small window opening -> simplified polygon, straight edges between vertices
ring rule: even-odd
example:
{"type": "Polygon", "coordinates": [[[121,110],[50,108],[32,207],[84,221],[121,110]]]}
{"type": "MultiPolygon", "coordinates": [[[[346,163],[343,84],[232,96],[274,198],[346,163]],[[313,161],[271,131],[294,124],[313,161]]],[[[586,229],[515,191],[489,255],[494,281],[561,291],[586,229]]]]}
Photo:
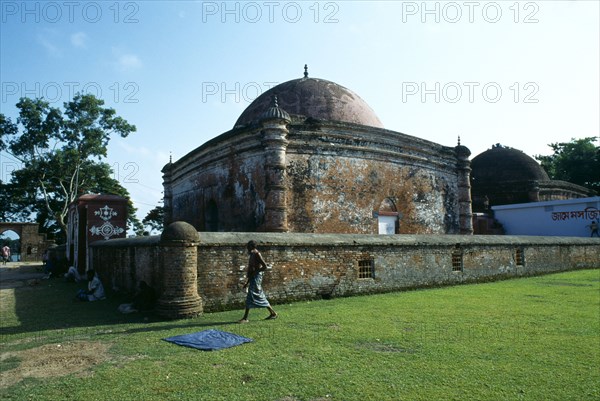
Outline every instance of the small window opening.
{"type": "Polygon", "coordinates": [[[462,252],[454,252],[452,255],[452,271],[457,272],[462,272],[463,270],[463,256],[462,252]]]}
{"type": "Polygon", "coordinates": [[[373,259],[367,259],[363,260],[358,260],[358,264],[359,270],[358,268],[359,277],[360,279],[367,278],[374,278],[374,263],[373,259]]]}
{"type": "Polygon", "coordinates": [[[517,248],[515,252],[515,262],[517,266],[524,266],[525,263],[524,252],[523,248],[517,248]]]}

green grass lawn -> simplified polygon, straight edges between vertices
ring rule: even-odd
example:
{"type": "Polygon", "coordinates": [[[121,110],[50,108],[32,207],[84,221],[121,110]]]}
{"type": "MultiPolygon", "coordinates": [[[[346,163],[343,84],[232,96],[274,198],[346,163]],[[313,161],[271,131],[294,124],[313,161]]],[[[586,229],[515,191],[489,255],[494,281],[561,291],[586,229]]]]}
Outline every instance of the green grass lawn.
{"type": "Polygon", "coordinates": [[[252,310],[249,324],[235,324],[243,311],[212,313],[190,320],[162,321],[152,316],[119,314],[115,309],[123,299],[116,297],[98,303],[72,303],[77,285],[50,280],[35,286],[0,291],[1,335],[1,400],[421,400],[600,400],[600,270],[586,270],[500,282],[280,305],[274,305],[281,318],[266,322],[267,310],[252,310]],[[204,352],[167,343],[162,338],[208,329],[214,328],[251,337],[255,342],[216,352],[204,352]],[[52,364],[63,357],[65,371],[80,363],[83,368],[64,375],[52,364]],[[41,374],[30,378],[23,367],[29,359],[41,374]],[[79,350],[69,359],[59,351],[65,349],[79,350]],[[87,349],[98,355],[98,359],[83,353],[87,349]],[[43,374],[46,365],[52,374],[43,374]]]}

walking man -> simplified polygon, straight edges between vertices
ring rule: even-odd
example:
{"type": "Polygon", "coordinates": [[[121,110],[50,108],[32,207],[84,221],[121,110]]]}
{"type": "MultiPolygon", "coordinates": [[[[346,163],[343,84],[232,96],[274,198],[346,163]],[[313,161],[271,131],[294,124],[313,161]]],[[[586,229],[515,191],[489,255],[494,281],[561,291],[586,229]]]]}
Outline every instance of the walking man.
{"type": "Polygon", "coordinates": [[[270,314],[266,319],[275,319],[279,316],[277,314],[270,305],[262,288],[262,282],[264,271],[268,268],[260,253],[257,249],[255,241],[249,241],[247,245],[247,249],[249,253],[249,258],[246,283],[244,284],[243,288],[248,287],[245,312],[239,323],[247,323],[249,312],[251,308],[267,308],[270,314]]]}

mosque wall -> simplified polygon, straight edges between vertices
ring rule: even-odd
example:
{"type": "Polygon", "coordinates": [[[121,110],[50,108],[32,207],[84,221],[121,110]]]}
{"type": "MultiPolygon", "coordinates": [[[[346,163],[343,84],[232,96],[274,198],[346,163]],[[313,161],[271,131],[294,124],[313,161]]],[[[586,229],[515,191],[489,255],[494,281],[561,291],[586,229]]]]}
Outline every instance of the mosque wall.
{"type": "MultiPolygon", "coordinates": [[[[192,255],[198,259],[188,267],[194,270],[195,282],[181,281],[182,294],[189,285],[200,295],[204,312],[242,307],[246,296],[242,288],[248,257],[244,246],[248,240],[255,239],[270,269],[265,273],[264,287],[270,300],[275,303],[396,291],[425,287],[479,282],[549,273],[567,270],[600,267],[599,241],[595,238],[510,236],[414,235],[292,234],[288,233],[199,233],[198,242],[187,244],[183,241],[179,252],[192,255]]],[[[92,246],[92,264],[108,288],[118,288],[122,291],[133,291],[137,282],[143,279],[165,297],[164,287],[177,263],[178,258],[166,257],[174,252],[156,236],[103,241],[92,246]]]]}
{"type": "Polygon", "coordinates": [[[391,205],[392,211],[398,213],[399,223],[396,233],[428,233],[453,234],[459,232],[457,159],[453,149],[388,130],[328,122],[292,126],[288,135],[289,143],[287,150],[287,192],[288,220],[290,231],[295,232],[374,234],[378,232],[377,215],[384,203],[391,205]]]}
{"type": "Polygon", "coordinates": [[[320,155],[307,156],[289,156],[288,173],[289,184],[288,201],[289,209],[288,216],[290,231],[297,232],[377,234],[377,214],[385,200],[393,202],[395,212],[399,213],[399,224],[397,233],[415,233],[419,234],[432,233],[442,234],[458,232],[458,217],[456,197],[456,177],[451,174],[445,174],[415,167],[347,157],[320,155]]]}
{"type": "MultiPolygon", "coordinates": [[[[384,203],[391,204],[400,218],[396,233],[429,234],[454,234],[459,232],[457,159],[453,149],[392,131],[343,123],[312,122],[311,124],[292,124],[289,128],[287,149],[284,155],[285,171],[281,180],[287,215],[287,229],[291,232],[374,234],[378,232],[377,214],[384,203]]],[[[165,194],[170,193],[171,197],[164,202],[172,207],[166,222],[187,221],[199,231],[243,232],[264,231],[266,200],[269,194],[267,159],[271,156],[263,141],[264,133],[257,127],[227,133],[204,145],[172,165],[169,179],[165,186],[165,194]]]]}
{"type": "Polygon", "coordinates": [[[256,231],[260,226],[264,218],[265,180],[262,166],[264,155],[259,135],[252,131],[240,132],[233,136],[225,134],[220,137],[221,141],[217,143],[207,143],[187,156],[172,169],[170,181],[171,203],[170,220],[186,221],[200,231],[256,231]]]}

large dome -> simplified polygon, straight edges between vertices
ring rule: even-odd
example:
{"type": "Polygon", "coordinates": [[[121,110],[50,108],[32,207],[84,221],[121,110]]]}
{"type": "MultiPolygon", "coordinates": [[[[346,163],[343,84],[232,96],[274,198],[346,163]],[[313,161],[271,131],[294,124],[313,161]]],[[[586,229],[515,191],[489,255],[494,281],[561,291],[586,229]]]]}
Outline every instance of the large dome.
{"type": "Polygon", "coordinates": [[[527,181],[531,180],[542,181],[548,181],[549,177],[543,168],[531,157],[519,150],[501,146],[503,145],[495,145],[490,149],[473,158],[471,164],[473,178],[476,182],[490,184],[495,183],[515,181],[527,181]]]}
{"type": "Polygon", "coordinates": [[[383,128],[382,123],[367,103],[356,94],[348,89],[331,81],[305,77],[304,78],[287,81],[272,88],[262,94],[253,101],[240,116],[236,122],[235,127],[246,125],[257,121],[262,113],[270,107],[274,94],[278,99],[279,107],[291,115],[309,117],[321,120],[338,121],[358,124],[375,127],[383,128]]]}

